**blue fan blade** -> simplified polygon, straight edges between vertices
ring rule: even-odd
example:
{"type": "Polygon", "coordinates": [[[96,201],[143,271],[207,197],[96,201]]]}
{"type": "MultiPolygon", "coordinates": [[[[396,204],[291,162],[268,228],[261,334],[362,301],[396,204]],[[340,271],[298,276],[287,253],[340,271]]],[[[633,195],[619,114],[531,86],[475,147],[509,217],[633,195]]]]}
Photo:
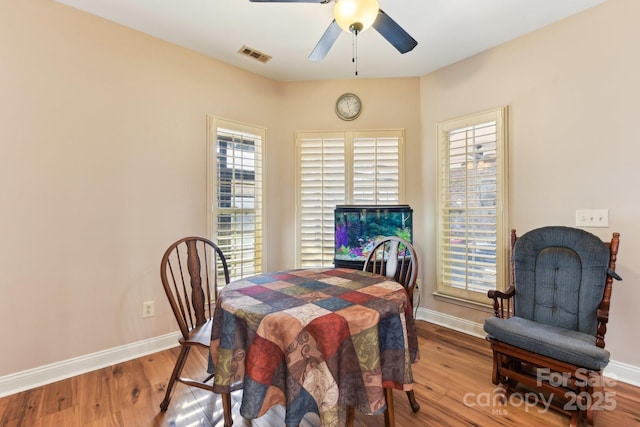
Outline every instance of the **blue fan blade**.
{"type": "Polygon", "coordinates": [[[382,36],[400,52],[404,54],[412,50],[419,43],[414,39],[401,27],[391,18],[381,10],[379,10],[378,14],[373,26],[382,36]]]}
{"type": "Polygon", "coordinates": [[[334,19],[322,36],[314,49],[308,58],[313,61],[318,61],[323,59],[334,44],[340,34],[342,30],[334,19]]]}

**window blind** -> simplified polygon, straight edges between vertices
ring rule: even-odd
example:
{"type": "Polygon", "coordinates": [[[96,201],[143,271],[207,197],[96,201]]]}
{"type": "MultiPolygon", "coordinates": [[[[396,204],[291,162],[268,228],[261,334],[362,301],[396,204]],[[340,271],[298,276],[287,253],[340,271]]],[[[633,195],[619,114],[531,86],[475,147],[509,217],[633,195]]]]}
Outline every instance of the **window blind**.
{"type": "Polygon", "coordinates": [[[399,200],[399,165],[400,149],[397,137],[365,137],[361,138],[354,138],[353,161],[353,204],[397,204],[399,200]]]}
{"type": "Polygon", "coordinates": [[[299,143],[299,168],[300,172],[299,187],[299,264],[301,268],[332,265],[333,260],[334,220],[333,216],[335,205],[344,204],[346,199],[345,156],[345,141],[343,137],[305,138],[299,143]]]}
{"type": "Polygon", "coordinates": [[[231,281],[262,272],[263,234],[263,198],[262,194],[263,180],[262,146],[263,138],[260,129],[250,132],[240,126],[234,127],[232,123],[218,122],[215,131],[215,188],[213,224],[212,231],[213,238],[225,255],[229,270],[231,281]]]}
{"type": "Polygon", "coordinates": [[[401,165],[403,140],[401,131],[362,131],[358,132],[298,132],[296,138],[298,154],[298,190],[297,265],[302,268],[332,266],[334,261],[335,230],[334,219],[334,210],[336,205],[347,204],[397,204],[401,202],[402,193],[401,165]]]}
{"type": "Polygon", "coordinates": [[[504,202],[506,195],[504,176],[504,134],[499,113],[451,121],[442,126],[440,131],[439,180],[439,203],[440,209],[438,255],[438,291],[486,303],[486,290],[501,288],[504,268],[503,251],[504,219],[504,202]]]}

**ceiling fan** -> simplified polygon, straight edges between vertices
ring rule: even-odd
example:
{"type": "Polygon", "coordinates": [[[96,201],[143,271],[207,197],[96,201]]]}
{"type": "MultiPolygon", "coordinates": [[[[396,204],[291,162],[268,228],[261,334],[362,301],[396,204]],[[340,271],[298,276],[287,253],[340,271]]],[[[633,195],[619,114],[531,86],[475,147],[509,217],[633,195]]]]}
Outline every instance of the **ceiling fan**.
{"type": "Polygon", "coordinates": [[[253,2],[276,3],[314,3],[325,4],[334,1],[334,19],[324,33],[308,58],[315,61],[322,60],[334,44],[342,30],[350,32],[356,36],[371,26],[402,54],[409,52],[417,45],[417,41],[410,36],[406,31],[384,12],[379,8],[377,0],[249,0],[253,2]]]}

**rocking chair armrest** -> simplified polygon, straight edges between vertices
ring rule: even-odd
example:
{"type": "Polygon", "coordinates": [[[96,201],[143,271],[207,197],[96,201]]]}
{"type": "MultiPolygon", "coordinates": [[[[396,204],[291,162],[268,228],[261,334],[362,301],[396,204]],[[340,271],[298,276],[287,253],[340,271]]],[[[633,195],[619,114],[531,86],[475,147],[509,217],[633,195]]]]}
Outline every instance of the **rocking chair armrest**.
{"type": "Polygon", "coordinates": [[[515,287],[511,284],[504,292],[497,290],[489,290],[487,294],[488,298],[493,299],[493,305],[495,316],[501,318],[507,318],[511,317],[514,313],[514,307],[515,287]]]}
{"type": "Polygon", "coordinates": [[[515,296],[515,287],[511,284],[504,292],[497,290],[489,290],[487,296],[492,299],[496,300],[498,298],[503,299],[507,299],[511,298],[515,296]]]}

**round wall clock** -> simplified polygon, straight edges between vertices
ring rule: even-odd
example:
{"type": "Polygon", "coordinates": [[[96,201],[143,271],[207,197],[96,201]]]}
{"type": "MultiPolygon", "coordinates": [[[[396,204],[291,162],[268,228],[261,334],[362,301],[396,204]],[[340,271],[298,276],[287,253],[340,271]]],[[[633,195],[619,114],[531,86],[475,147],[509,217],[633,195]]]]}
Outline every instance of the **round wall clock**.
{"type": "Polygon", "coordinates": [[[346,93],[337,98],[335,110],[337,115],[340,119],[349,121],[355,119],[359,116],[361,112],[362,104],[360,98],[356,95],[352,93],[346,93]]]}

